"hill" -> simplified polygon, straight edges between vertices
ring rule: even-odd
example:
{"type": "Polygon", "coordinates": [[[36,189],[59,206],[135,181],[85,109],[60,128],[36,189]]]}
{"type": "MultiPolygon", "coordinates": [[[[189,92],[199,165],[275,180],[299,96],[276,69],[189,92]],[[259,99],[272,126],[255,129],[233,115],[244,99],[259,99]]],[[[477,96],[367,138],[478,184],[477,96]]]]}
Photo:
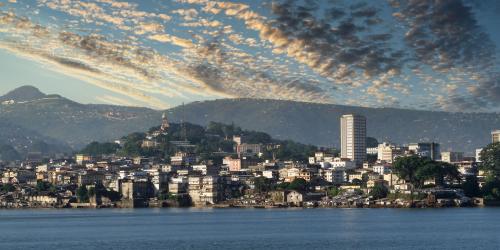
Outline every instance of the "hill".
{"type": "MultiPolygon", "coordinates": [[[[323,146],[339,146],[339,119],[342,114],[357,113],[367,116],[368,135],[376,138],[380,141],[391,141],[397,143],[404,143],[424,141],[439,141],[442,145],[442,150],[450,149],[470,152],[489,143],[491,130],[500,128],[500,113],[456,113],[385,108],[371,108],[274,100],[240,99],[224,99],[212,101],[195,102],[167,110],[168,118],[173,122],[185,121],[195,124],[206,126],[211,121],[237,125],[246,130],[262,131],[279,140],[290,139],[298,142],[323,146]]],[[[109,141],[137,131],[145,131],[151,127],[159,125],[163,111],[159,111],[146,108],[114,106],[110,105],[88,105],[77,103],[57,95],[46,95],[31,87],[22,87],[2,96],[0,100],[14,100],[16,101],[0,104],[0,120],[35,132],[42,136],[63,142],[75,149],[79,149],[93,141],[109,141]]]]}
{"type": "MultiPolygon", "coordinates": [[[[66,143],[73,148],[77,149],[95,140],[103,141],[115,139],[132,132],[145,130],[157,124],[161,118],[161,112],[145,108],[127,107],[104,105],[86,105],[77,103],[57,95],[34,95],[35,99],[23,97],[15,99],[24,101],[11,103],[3,103],[0,107],[0,119],[19,126],[29,129],[47,137],[53,138],[66,143]]],[[[10,93],[20,93],[17,89],[0,98],[0,100],[9,98],[13,95],[10,93]]]]}
{"type": "Polygon", "coordinates": [[[9,92],[3,96],[0,97],[0,102],[12,101],[17,102],[22,102],[35,100],[44,98],[47,96],[46,95],[36,88],[32,86],[24,86],[17,88],[14,90],[9,92]]]}
{"type": "Polygon", "coordinates": [[[24,158],[30,152],[39,152],[45,155],[52,155],[58,153],[64,153],[71,152],[71,148],[66,143],[40,134],[36,132],[8,122],[0,120],[0,160],[8,161],[11,160],[19,160],[24,158]]]}
{"type": "Polygon", "coordinates": [[[325,104],[319,104],[289,101],[273,100],[238,99],[224,99],[213,101],[195,102],[169,110],[169,117],[174,120],[179,120],[182,116],[187,121],[197,124],[205,125],[212,121],[227,123],[233,123],[245,129],[265,132],[278,139],[291,139],[303,143],[326,146],[338,146],[340,129],[339,120],[342,114],[355,113],[366,116],[368,136],[374,137],[381,141],[389,141],[402,144],[412,142],[435,141],[442,143],[442,150],[450,149],[471,152],[490,143],[490,131],[500,128],[500,113],[458,113],[412,110],[389,108],[370,108],[325,104]]]}
{"type": "Polygon", "coordinates": [[[243,135],[246,143],[253,143],[265,145],[262,149],[262,159],[273,159],[273,157],[278,159],[291,160],[307,161],[308,157],[318,150],[315,146],[298,143],[288,140],[276,140],[266,133],[254,131],[244,130],[237,126],[211,122],[205,127],[198,125],[185,122],[181,124],[171,123],[167,130],[161,133],[157,133],[161,127],[153,127],[147,133],[143,132],[136,132],[123,137],[122,139],[123,147],[117,144],[111,143],[103,143],[93,142],[85,147],[81,152],[87,154],[94,156],[106,155],[114,153],[125,156],[138,156],[163,158],[168,159],[180,149],[186,152],[196,153],[203,160],[211,160],[221,165],[223,156],[234,154],[235,144],[233,140],[233,136],[239,136],[243,135]],[[154,137],[156,146],[146,147],[142,147],[143,141],[148,138],[154,137]],[[189,140],[190,147],[179,146],[175,142],[189,140]],[[272,147],[275,145],[281,145],[278,147],[272,147]]]}

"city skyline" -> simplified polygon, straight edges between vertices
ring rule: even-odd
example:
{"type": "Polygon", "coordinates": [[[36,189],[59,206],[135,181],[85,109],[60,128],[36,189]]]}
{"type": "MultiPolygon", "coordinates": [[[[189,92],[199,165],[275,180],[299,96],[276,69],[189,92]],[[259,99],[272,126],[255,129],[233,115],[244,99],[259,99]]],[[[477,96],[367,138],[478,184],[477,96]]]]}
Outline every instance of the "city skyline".
{"type": "Polygon", "coordinates": [[[9,0],[0,2],[0,59],[3,66],[0,70],[0,92],[4,93],[13,88],[27,84],[36,86],[48,93],[58,93],[84,103],[101,103],[166,108],[186,102],[219,98],[246,97],[280,99],[377,107],[400,107],[416,109],[462,111],[499,111],[498,50],[500,35],[496,29],[500,22],[498,1],[457,0],[437,1],[337,1],[333,2],[271,1],[234,3],[202,0],[183,0],[164,2],[125,2],[102,0],[88,2],[48,0],[31,1],[9,0]]]}

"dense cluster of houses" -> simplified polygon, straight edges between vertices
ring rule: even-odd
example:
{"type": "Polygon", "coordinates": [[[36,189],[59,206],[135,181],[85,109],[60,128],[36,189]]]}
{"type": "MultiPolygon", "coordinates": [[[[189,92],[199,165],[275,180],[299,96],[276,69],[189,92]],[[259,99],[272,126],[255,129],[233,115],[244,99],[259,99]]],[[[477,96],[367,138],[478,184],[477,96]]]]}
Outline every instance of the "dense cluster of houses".
{"type": "MultiPolygon", "coordinates": [[[[477,176],[481,184],[483,173],[477,169],[478,158],[474,157],[464,157],[464,153],[454,152],[440,152],[438,143],[417,143],[404,146],[399,146],[384,142],[373,148],[366,148],[367,156],[373,155],[372,160],[365,161],[361,164],[348,158],[342,158],[325,151],[316,152],[305,162],[263,159],[261,150],[265,147],[275,147],[280,145],[246,144],[244,136],[234,136],[235,152],[223,158],[222,163],[216,164],[211,161],[201,161],[199,156],[188,150],[180,150],[168,160],[163,159],[139,157],[120,157],[113,155],[94,157],[80,154],[72,157],[46,161],[31,161],[3,163],[0,169],[1,178],[0,207],[16,208],[21,207],[131,207],[164,206],[312,206],[339,207],[382,206],[410,206],[408,199],[401,198],[415,191],[411,184],[401,179],[394,173],[392,164],[397,157],[409,155],[416,155],[450,163],[456,166],[464,179],[471,175],[477,176]],[[370,195],[373,188],[383,186],[392,194],[396,194],[393,199],[376,199],[370,195]],[[298,181],[305,183],[301,188],[288,187],[281,185],[298,181]],[[266,187],[262,187],[263,179],[266,187]]],[[[472,201],[463,195],[461,191],[436,187],[418,191],[426,197],[421,199],[423,206],[431,204],[454,205],[470,204],[472,201]]],[[[166,131],[168,125],[165,118],[160,131],[154,131],[142,147],[149,147],[154,141],[154,137],[166,131]]],[[[432,186],[436,180],[429,179],[425,184],[432,186]]],[[[189,142],[178,143],[190,147],[189,142]]]]}
{"type": "MultiPolygon", "coordinates": [[[[170,163],[164,163],[164,159],[141,158],[124,158],[112,156],[98,159],[85,155],[77,155],[73,158],[54,160],[47,162],[25,162],[6,165],[1,170],[2,191],[0,191],[0,207],[101,207],[112,206],[127,207],[164,206],[163,201],[174,197],[173,203],[184,200],[193,205],[201,206],[222,204],[236,206],[362,206],[374,204],[369,198],[370,190],[377,185],[384,185],[392,192],[407,194],[412,189],[411,184],[399,179],[392,171],[392,160],[378,160],[373,163],[366,162],[361,166],[357,166],[351,159],[340,158],[324,152],[318,152],[306,162],[258,160],[258,151],[247,150],[244,155],[236,158],[226,157],[220,165],[209,162],[200,163],[194,154],[180,152],[171,157],[170,163]],[[88,191],[100,186],[108,191],[117,193],[120,199],[113,200],[93,192],[87,201],[79,200],[78,191],[83,186],[88,191]],[[282,183],[292,183],[298,179],[303,179],[307,184],[306,190],[280,190],[275,187],[282,183]],[[254,183],[257,178],[266,178],[273,188],[264,194],[256,192],[254,183]],[[333,197],[327,192],[332,188],[336,188],[342,191],[340,196],[333,197]]],[[[470,175],[482,175],[477,169],[477,162],[474,158],[459,157],[454,153],[445,153],[441,155],[451,154],[455,164],[463,176],[470,175]]],[[[399,153],[414,155],[414,151],[401,151],[398,147],[393,148],[399,153]]],[[[380,147],[383,151],[390,146],[384,142],[380,147]]],[[[386,157],[384,152],[379,158],[386,157]]],[[[432,184],[432,179],[426,184],[432,184]]]]}

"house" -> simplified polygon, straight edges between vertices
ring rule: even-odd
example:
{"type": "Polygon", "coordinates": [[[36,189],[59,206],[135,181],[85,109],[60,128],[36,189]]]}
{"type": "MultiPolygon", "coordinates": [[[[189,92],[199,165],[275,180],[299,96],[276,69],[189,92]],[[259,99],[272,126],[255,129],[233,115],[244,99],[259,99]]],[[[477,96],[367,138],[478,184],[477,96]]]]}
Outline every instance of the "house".
{"type": "Polygon", "coordinates": [[[288,205],[293,206],[303,206],[305,202],[319,202],[325,195],[325,193],[304,193],[297,191],[290,191],[286,196],[286,201],[288,205]]]}
{"type": "Polygon", "coordinates": [[[391,172],[391,165],[386,163],[377,163],[379,164],[375,164],[372,168],[373,168],[373,172],[377,173],[381,175],[383,175],[387,174],[391,172]]]}
{"type": "Polygon", "coordinates": [[[28,197],[28,201],[32,203],[32,206],[36,206],[49,207],[56,206],[54,205],[59,204],[59,200],[57,196],[47,193],[40,193],[42,194],[38,194],[31,196],[28,197]]]}
{"type": "Polygon", "coordinates": [[[302,206],[302,205],[304,201],[304,194],[300,192],[296,191],[291,191],[287,194],[286,199],[286,201],[288,205],[293,206],[302,206]]]}
{"type": "Polygon", "coordinates": [[[270,198],[274,205],[285,205],[287,202],[287,196],[289,192],[290,191],[282,190],[275,190],[277,191],[273,191],[269,192],[270,198]]]}
{"type": "Polygon", "coordinates": [[[194,205],[204,205],[213,204],[217,203],[220,199],[219,192],[219,178],[216,176],[212,176],[194,177],[188,177],[188,192],[194,205]]]}
{"type": "Polygon", "coordinates": [[[95,171],[86,171],[84,172],[79,174],[78,177],[78,184],[79,186],[101,184],[103,183],[104,179],[105,178],[104,173],[95,171]]]}
{"type": "Polygon", "coordinates": [[[333,183],[339,183],[337,184],[343,183],[347,181],[347,174],[344,168],[338,168],[334,169],[328,169],[323,171],[323,178],[327,181],[333,183]]]}
{"type": "Polygon", "coordinates": [[[386,186],[388,186],[387,182],[385,180],[381,179],[371,179],[373,180],[368,180],[367,183],[367,188],[371,189],[372,188],[376,186],[378,184],[386,186]]]}

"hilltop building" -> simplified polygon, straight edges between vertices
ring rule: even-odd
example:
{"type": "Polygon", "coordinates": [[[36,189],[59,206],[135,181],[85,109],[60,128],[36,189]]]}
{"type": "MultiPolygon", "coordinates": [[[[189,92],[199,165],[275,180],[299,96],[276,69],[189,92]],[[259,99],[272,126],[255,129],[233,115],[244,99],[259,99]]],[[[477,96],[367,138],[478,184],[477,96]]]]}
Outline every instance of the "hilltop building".
{"type": "Polygon", "coordinates": [[[162,121],[161,128],[160,128],[163,132],[167,132],[168,128],[170,127],[169,122],[167,118],[166,113],[163,113],[162,117],[162,121]]]}

